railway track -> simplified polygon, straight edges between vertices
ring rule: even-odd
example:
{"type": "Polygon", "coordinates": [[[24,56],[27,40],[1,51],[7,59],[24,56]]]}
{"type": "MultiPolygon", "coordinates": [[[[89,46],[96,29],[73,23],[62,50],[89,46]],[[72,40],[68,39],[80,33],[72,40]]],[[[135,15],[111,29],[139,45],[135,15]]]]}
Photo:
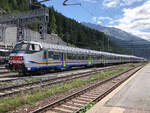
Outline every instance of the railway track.
{"type": "MultiPolygon", "coordinates": [[[[27,75],[23,76],[25,75],[20,75],[17,73],[11,72],[8,70],[3,71],[5,70],[1,71],[0,70],[0,74],[3,74],[1,75],[0,76],[0,82],[8,82],[16,80],[29,78],[34,77],[38,77],[42,76],[43,78],[43,75],[52,74],[58,73],[57,74],[63,73],[64,72],[54,71],[49,72],[51,73],[47,73],[40,75],[42,74],[38,75],[34,74],[36,75],[33,75],[25,76],[27,75]]],[[[70,71],[78,70],[81,69],[79,70],[83,69],[84,71],[85,67],[83,68],[79,67],[81,68],[74,68],[70,71]]],[[[65,72],[69,71],[71,70],[65,70],[65,72]]]]}
{"type": "MultiPolygon", "coordinates": [[[[75,71],[76,70],[80,70],[78,69],[82,70],[86,70],[88,68],[83,67],[79,67],[81,68],[78,67],[74,68],[70,70],[63,70],[63,72],[62,71],[58,71],[54,70],[48,73],[37,75],[36,74],[27,76],[25,75],[26,76],[20,75],[14,72],[9,72],[11,71],[7,70],[6,69],[1,71],[0,69],[0,82],[8,82],[16,80],[29,78],[34,77],[41,77],[39,76],[44,77],[45,77],[45,75],[55,74],[59,75],[58,74],[64,73],[64,71],[67,72],[75,71]]],[[[122,65],[127,65],[125,64],[119,64],[122,65]]],[[[115,65],[118,66],[120,65],[115,65]]],[[[110,65],[109,67],[111,67],[110,65]]]]}
{"type": "Polygon", "coordinates": [[[5,66],[0,66],[0,70],[6,69],[5,66]]]}
{"type": "Polygon", "coordinates": [[[102,68],[94,70],[93,70],[86,72],[82,72],[74,74],[67,75],[58,77],[50,78],[45,80],[32,82],[33,83],[28,83],[19,85],[9,86],[11,87],[0,88],[0,97],[3,97],[8,96],[22,92],[24,92],[32,90],[35,88],[49,86],[47,85],[51,85],[64,82],[68,80],[71,80],[87,76],[93,74],[99,73],[99,72],[108,70],[116,68],[118,66],[112,66],[108,67],[102,68]]]}
{"type": "Polygon", "coordinates": [[[86,105],[92,102],[98,101],[100,100],[108,94],[122,83],[126,80],[143,67],[141,64],[140,66],[132,68],[126,71],[120,72],[102,81],[99,81],[79,91],[65,97],[58,100],[54,102],[38,108],[38,109],[35,110],[30,112],[31,113],[38,113],[42,112],[51,113],[70,113],[74,112],[75,113],[79,113],[80,109],[86,105]]]}
{"type": "MultiPolygon", "coordinates": [[[[87,70],[87,68],[83,67],[84,68],[79,67],[81,68],[74,68],[70,70],[64,70],[63,72],[59,71],[52,71],[49,73],[44,74],[40,75],[36,75],[35,73],[35,75],[25,76],[21,76],[16,73],[10,72],[7,70],[7,72],[3,72],[1,73],[0,71],[0,74],[3,74],[1,75],[0,76],[0,82],[8,82],[16,80],[29,78],[34,77],[38,77],[42,76],[40,77],[45,77],[45,75],[47,75],[51,76],[53,73],[54,75],[57,74],[58,75],[63,73],[66,72],[66,73],[69,72],[73,72],[77,70],[78,72],[79,69],[85,71],[83,70],[87,70]]],[[[111,67],[113,66],[108,66],[111,67]]]]}
{"type": "Polygon", "coordinates": [[[10,73],[9,72],[5,67],[6,66],[0,66],[0,74],[10,73]]]}

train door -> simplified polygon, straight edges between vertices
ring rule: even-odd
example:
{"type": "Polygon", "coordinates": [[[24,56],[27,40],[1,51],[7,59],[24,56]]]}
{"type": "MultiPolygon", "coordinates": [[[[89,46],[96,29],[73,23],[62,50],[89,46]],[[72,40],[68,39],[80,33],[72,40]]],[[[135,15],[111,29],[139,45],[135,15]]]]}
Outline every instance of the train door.
{"type": "Polygon", "coordinates": [[[91,65],[92,63],[92,58],[90,54],[89,56],[89,60],[88,64],[91,65]]]}
{"type": "Polygon", "coordinates": [[[46,65],[44,66],[48,66],[48,52],[45,50],[44,49],[43,56],[43,63],[46,65]]]}
{"type": "Polygon", "coordinates": [[[106,63],[106,56],[103,56],[104,66],[106,63]]]}
{"type": "Polygon", "coordinates": [[[63,67],[66,67],[66,56],[67,58],[66,53],[63,53],[62,58],[62,63],[63,61],[62,65],[63,63],[63,67]]]}

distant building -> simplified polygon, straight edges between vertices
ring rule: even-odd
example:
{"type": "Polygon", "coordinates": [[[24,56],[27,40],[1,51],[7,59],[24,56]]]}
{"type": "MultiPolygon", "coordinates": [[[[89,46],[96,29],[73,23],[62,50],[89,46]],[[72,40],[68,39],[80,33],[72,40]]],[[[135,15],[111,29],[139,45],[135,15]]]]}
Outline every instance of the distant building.
{"type": "MultiPolygon", "coordinates": [[[[35,31],[33,31],[29,29],[25,29],[24,32],[24,40],[28,41],[32,41],[45,42],[54,44],[65,45],[64,41],[62,41],[62,40],[57,34],[53,34],[49,35],[51,34],[46,34],[46,38],[45,40],[41,39],[41,37],[39,33],[35,31]]],[[[5,40],[4,38],[3,43],[11,45],[15,45],[17,41],[17,28],[15,27],[10,27],[6,29],[5,34],[5,40]]],[[[0,32],[0,37],[2,37],[2,32],[0,32]]]]}

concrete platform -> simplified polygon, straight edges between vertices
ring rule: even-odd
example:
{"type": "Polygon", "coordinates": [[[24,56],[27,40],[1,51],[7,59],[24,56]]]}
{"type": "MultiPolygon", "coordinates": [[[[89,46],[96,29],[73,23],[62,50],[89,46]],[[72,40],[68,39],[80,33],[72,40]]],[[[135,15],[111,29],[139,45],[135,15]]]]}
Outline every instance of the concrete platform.
{"type": "Polygon", "coordinates": [[[147,64],[145,67],[136,73],[130,78],[120,86],[98,103],[88,111],[86,112],[89,113],[150,113],[150,64],[147,64]]]}

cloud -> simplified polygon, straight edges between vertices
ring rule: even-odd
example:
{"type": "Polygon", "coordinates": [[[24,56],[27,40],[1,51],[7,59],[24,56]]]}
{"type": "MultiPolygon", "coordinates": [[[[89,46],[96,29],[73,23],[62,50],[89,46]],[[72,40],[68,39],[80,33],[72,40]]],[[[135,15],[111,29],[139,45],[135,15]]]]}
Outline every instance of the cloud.
{"type": "Polygon", "coordinates": [[[131,5],[136,2],[140,2],[145,0],[121,0],[120,3],[120,5],[127,6],[131,5]]]}
{"type": "Polygon", "coordinates": [[[103,0],[103,6],[109,8],[115,7],[119,6],[117,7],[124,6],[128,6],[134,4],[136,2],[141,2],[146,0],[103,0]]]}
{"type": "Polygon", "coordinates": [[[100,21],[98,21],[97,24],[102,24],[102,22],[100,21]]]}
{"type": "Polygon", "coordinates": [[[97,21],[97,17],[93,17],[93,19],[92,19],[95,23],[97,21]]]}
{"type": "Polygon", "coordinates": [[[108,17],[103,17],[99,16],[101,17],[93,17],[93,21],[97,23],[98,24],[102,24],[102,21],[108,21],[106,20],[111,21],[112,21],[112,18],[108,17]]]}
{"type": "Polygon", "coordinates": [[[145,2],[140,6],[133,8],[129,8],[123,9],[123,17],[118,20],[116,21],[118,21],[118,25],[112,27],[116,27],[123,30],[131,33],[135,35],[140,36],[143,38],[148,39],[150,39],[150,33],[145,31],[148,29],[150,29],[150,6],[149,8],[150,4],[150,0],[149,0],[145,2]]]}
{"type": "Polygon", "coordinates": [[[119,3],[121,1],[117,0],[104,0],[103,2],[103,6],[108,7],[116,7],[119,3]]]}
{"type": "Polygon", "coordinates": [[[99,17],[96,19],[101,20],[112,20],[112,18],[108,17],[99,17]]]}

